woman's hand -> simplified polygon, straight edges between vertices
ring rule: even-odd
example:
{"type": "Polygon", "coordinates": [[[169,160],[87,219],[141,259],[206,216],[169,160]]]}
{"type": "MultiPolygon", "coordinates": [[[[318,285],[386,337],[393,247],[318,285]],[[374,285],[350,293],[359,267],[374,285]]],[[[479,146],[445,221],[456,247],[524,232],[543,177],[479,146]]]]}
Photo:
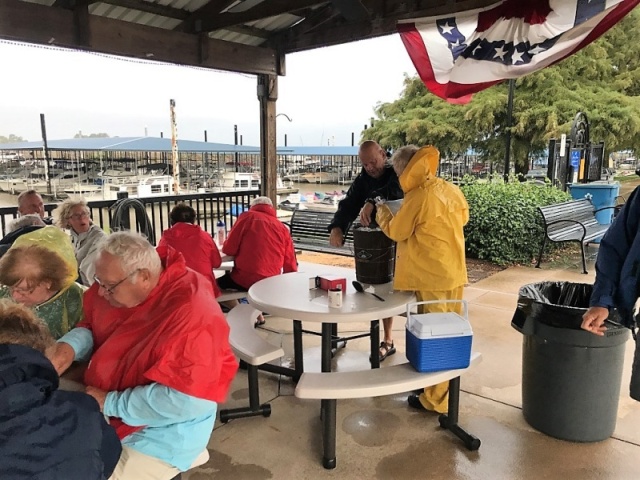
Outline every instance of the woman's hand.
{"type": "Polygon", "coordinates": [[[595,306],[589,308],[583,316],[583,320],[581,326],[581,328],[596,335],[603,336],[607,328],[603,325],[609,314],[608,308],[595,306]]]}

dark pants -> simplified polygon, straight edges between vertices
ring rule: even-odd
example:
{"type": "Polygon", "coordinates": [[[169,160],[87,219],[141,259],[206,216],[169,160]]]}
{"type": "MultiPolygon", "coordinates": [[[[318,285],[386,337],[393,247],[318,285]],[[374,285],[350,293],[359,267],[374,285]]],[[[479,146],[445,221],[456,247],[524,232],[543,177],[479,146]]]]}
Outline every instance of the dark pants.
{"type": "Polygon", "coordinates": [[[216,280],[218,285],[221,290],[230,290],[243,291],[247,291],[248,289],[238,284],[233,280],[229,271],[227,271],[224,275],[216,280]]]}

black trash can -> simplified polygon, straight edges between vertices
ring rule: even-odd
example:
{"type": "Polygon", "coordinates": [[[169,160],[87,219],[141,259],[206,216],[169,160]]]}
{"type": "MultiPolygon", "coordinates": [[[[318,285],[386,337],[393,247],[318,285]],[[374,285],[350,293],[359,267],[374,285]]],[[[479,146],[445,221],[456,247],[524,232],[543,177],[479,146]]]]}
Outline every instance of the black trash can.
{"type": "Polygon", "coordinates": [[[564,282],[542,282],[523,286],[519,292],[518,306],[512,321],[512,326],[523,334],[522,375],[522,407],[525,420],[534,428],[550,436],[568,441],[587,442],[600,441],[610,437],[615,429],[624,358],[625,343],[629,338],[629,329],[619,324],[617,315],[614,310],[606,322],[607,330],[603,338],[581,329],[582,315],[586,312],[593,285],[564,282]]]}
{"type": "Polygon", "coordinates": [[[396,244],[393,240],[389,239],[379,227],[372,225],[369,228],[358,225],[353,228],[353,237],[356,277],[359,282],[367,284],[383,284],[393,281],[395,263],[395,252],[396,244]]]}

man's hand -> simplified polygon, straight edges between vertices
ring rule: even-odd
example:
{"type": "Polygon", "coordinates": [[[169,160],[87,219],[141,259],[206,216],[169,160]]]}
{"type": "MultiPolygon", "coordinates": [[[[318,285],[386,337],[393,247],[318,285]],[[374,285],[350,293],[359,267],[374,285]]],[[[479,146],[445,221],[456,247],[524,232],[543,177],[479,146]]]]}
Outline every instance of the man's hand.
{"type": "Polygon", "coordinates": [[[48,355],[49,359],[52,363],[58,374],[61,375],[66,371],[73,362],[75,358],[75,353],[73,349],[69,344],[62,342],[58,342],[52,350],[50,355],[48,355]]]}
{"type": "Polygon", "coordinates": [[[360,222],[363,226],[367,227],[371,224],[372,220],[372,214],[374,209],[374,205],[367,201],[360,212],[360,222]]]}
{"type": "Polygon", "coordinates": [[[339,247],[343,246],[344,242],[344,236],[342,230],[338,227],[333,227],[330,233],[330,245],[335,247],[339,247]]]}
{"type": "Polygon", "coordinates": [[[93,397],[98,403],[100,407],[100,411],[103,411],[106,398],[108,392],[95,387],[87,386],[85,391],[89,395],[93,397]]]}
{"type": "Polygon", "coordinates": [[[596,335],[603,336],[607,328],[603,325],[604,321],[608,318],[609,312],[608,308],[595,306],[589,308],[583,316],[583,320],[581,326],[581,328],[596,335]]]}

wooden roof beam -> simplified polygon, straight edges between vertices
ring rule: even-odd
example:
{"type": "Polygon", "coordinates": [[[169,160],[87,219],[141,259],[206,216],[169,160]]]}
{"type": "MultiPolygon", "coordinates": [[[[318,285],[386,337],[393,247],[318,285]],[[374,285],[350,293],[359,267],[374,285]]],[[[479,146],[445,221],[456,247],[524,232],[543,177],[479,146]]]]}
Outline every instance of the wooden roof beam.
{"type": "Polygon", "coordinates": [[[0,38],[38,44],[45,44],[170,63],[254,74],[280,75],[284,67],[282,59],[275,50],[269,48],[255,47],[212,39],[205,35],[197,35],[163,29],[87,14],[86,31],[85,36],[88,43],[84,44],[79,41],[76,28],[77,20],[73,11],[17,0],[1,0],[0,5],[0,38]]]}

